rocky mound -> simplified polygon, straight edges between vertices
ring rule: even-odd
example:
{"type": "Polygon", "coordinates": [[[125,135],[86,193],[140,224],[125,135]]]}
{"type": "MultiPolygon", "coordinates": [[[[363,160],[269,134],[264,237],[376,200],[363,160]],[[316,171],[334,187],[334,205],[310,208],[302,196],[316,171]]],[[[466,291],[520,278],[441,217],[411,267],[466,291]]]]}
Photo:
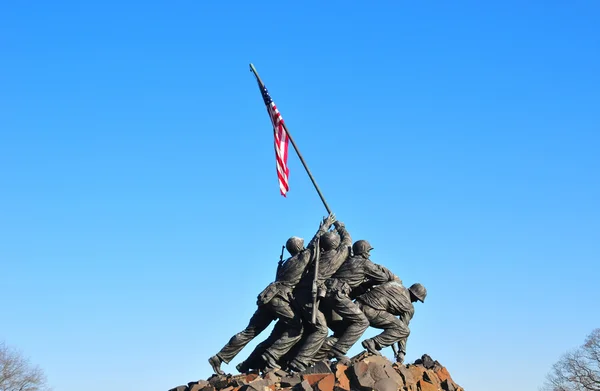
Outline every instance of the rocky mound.
{"type": "Polygon", "coordinates": [[[386,358],[381,356],[368,356],[364,353],[352,359],[351,366],[321,362],[301,373],[288,373],[282,370],[267,372],[261,376],[254,372],[237,375],[214,375],[207,380],[196,381],[174,388],[168,391],[371,391],[464,391],[462,387],[458,386],[452,379],[448,371],[439,362],[432,359],[428,355],[424,355],[412,364],[405,365],[391,362],[386,358]]]}

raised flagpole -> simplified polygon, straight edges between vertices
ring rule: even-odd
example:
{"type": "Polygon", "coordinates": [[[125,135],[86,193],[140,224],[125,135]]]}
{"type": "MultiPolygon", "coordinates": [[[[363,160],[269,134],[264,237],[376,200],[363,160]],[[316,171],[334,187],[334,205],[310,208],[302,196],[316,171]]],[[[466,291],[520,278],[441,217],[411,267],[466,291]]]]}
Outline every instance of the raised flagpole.
{"type": "MultiPolygon", "coordinates": [[[[296,144],[287,127],[285,121],[282,124],[285,131],[291,143],[306,171],[320,198],[328,213],[330,214],[332,213],[322,193],[306,163],[296,144]]],[[[250,69],[256,78],[260,88],[261,92],[265,86],[252,63],[250,63],[250,69]]]]}

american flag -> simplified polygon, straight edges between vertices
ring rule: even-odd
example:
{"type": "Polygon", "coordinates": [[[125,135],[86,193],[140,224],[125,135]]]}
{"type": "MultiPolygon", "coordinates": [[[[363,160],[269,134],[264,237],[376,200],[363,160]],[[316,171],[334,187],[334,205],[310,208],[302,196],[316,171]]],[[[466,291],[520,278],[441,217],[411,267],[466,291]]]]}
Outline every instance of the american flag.
{"type": "Polygon", "coordinates": [[[288,181],[289,179],[289,169],[287,165],[289,139],[286,131],[284,127],[284,121],[275,104],[269,94],[264,84],[261,88],[262,95],[274,129],[274,139],[276,159],[276,164],[281,194],[285,197],[289,189],[288,181]]]}

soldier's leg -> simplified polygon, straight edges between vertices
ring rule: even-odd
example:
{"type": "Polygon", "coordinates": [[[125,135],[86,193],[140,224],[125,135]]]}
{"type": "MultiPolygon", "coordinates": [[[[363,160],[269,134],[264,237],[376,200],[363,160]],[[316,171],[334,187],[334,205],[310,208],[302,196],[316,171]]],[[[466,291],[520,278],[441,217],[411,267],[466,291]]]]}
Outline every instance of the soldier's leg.
{"type": "Polygon", "coordinates": [[[310,324],[303,320],[303,331],[301,339],[281,358],[278,364],[283,368],[287,368],[288,365],[297,354],[302,346],[303,346],[307,336],[306,330],[311,328],[310,324]]]}
{"type": "Polygon", "coordinates": [[[248,358],[236,366],[239,372],[244,373],[252,369],[256,370],[261,369],[265,369],[266,363],[262,356],[266,351],[269,348],[283,335],[287,328],[286,324],[280,320],[276,324],[268,338],[257,345],[248,358]]]}
{"type": "Polygon", "coordinates": [[[331,336],[327,336],[316,355],[315,355],[313,359],[315,362],[328,359],[331,349],[337,342],[338,338],[334,335],[329,335],[331,336]]]}
{"type": "Polygon", "coordinates": [[[348,296],[340,292],[332,292],[331,300],[333,304],[333,309],[341,316],[346,327],[336,343],[332,346],[331,350],[330,357],[337,357],[344,356],[348,351],[358,340],[369,326],[369,321],[358,305],[351,300],[348,296]]]}
{"type": "Polygon", "coordinates": [[[363,342],[363,346],[366,344],[373,344],[376,349],[380,350],[397,342],[406,339],[410,333],[409,329],[399,318],[388,312],[374,309],[367,305],[362,305],[362,308],[369,320],[372,327],[385,330],[378,335],[363,342]]]}
{"type": "Polygon", "coordinates": [[[259,306],[250,320],[248,326],[242,331],[234,335],[229,341],[216,355],[222,362],[229,363],[246,345],[266,328],[274,319],[273,314],[268,309],[263,306],[259,306]]]}
{"type": "MultiPolygon", "coordinates": [[[[317,307],[316,312],[316,323],[304,328],[305,338],[295,357],[291,361],[289,365],[292,370],[300,371],[309,366],[313,361],[313,359],[321,347],[328,333],[327,323],[324,315],[317,307]]],[[[312,298],[310,292],[296,295],[298,304],[301,309],[303,317],[307,320],[311,319],[312,311],[312,298]]]]}
{"type": "Polygon", "coordinates": [[[335,314],[332,307],[327,299],[328,298],[323,298],[320,304],[320,311],[324,314],[328,328],[333,331],[332,335],[327,336],[324,342],[314,358],[314,362],[328,359],[328,354],[333,346],[337,343],[338,339],[342,335],[346,328],[339,315],[335,314]]]}
{"type": "Polygon", "coordinates": [[[279,319],[276,328],[280,328],[275,335],[273,343],[264,351],[263,358],[266,362],[268,367],[273,368],[278,366],[276,363],[301,339],[303,331],[301,314],[293,309],[289,301],[284,298],[276,296],[268,304],[271,310],[279,319]]]}

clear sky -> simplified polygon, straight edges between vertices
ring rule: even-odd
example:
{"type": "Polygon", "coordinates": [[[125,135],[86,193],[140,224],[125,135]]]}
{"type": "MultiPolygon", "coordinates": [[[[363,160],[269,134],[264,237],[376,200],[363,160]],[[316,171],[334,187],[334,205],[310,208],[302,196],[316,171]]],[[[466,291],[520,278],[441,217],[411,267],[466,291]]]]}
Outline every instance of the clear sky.
{"type": "MultiPolygon", "coordinates": [[[[589,331],[600,326],[600,4],[595,0],[497,1],[255,2],[235,1],[124,2],[120,1],[2,2],[0,15],[0,339],[19,348],[44,369],[54,390],[163,390],[211,375],[207,359],[244,327],[255,309],[256,295],[273,279],[280,247],[291,234],[310,238],[326,213],[296,155],[290,154],[290,191],[287,198],[279,196],[270,123],[248,63],[255,63],[334,212],[356,239],[369,239],[373,245],[372,260],[390,268],[408,284],[419,281],[429,289],[425,304],[417,303],[406,355],[411,362],[426,352],[446,366],[457,382],[468,390],[536,389],[560,354],[582,343],[589,331]]],[[[248,346],[225,370],[231,371],[267,333],[248,346]]]]}

